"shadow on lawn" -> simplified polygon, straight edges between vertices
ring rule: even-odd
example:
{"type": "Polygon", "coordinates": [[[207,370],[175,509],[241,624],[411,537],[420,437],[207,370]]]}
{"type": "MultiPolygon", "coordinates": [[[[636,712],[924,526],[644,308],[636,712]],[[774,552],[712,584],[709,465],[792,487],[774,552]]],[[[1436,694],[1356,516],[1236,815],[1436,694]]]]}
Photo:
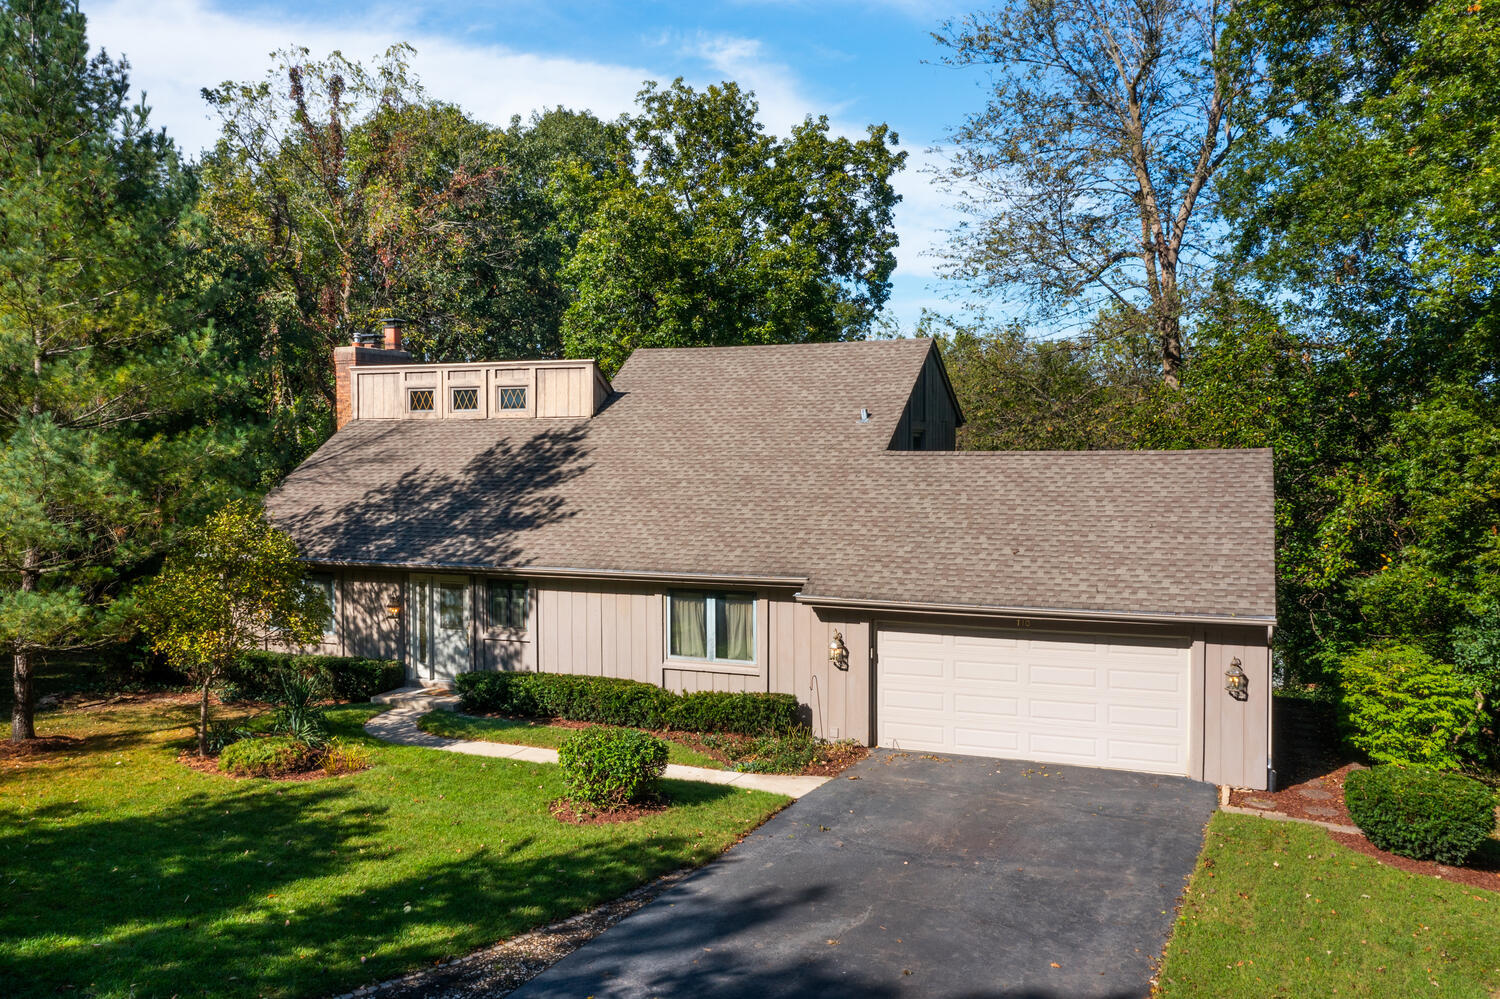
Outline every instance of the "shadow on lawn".
{"type": "MultiPolygon", "coordinates": [[[[0,996],[48,996],[73,989],[96,995],[294,995],[340,991],[503,938],[618,896],[648,878],[674,868],[694,841],[685,835],[654,835],[645,840],[509,837],[499,827],[454,837],[454,859],[441,859],[431,836],[407,846],[393,831],[386,808],[372,808],[347,784],[276,789],[263,785],[178,797],[160,814],[87,819],[82,806],[65,803],[35,808],[28,821],[0,830],[6,877],[0,880],[0,996]],[[282,898],[296,882],[326,877],[326,897],[282,898]]],[[[689,800],[728,794],[729,790],[693,784],[689,800]]],[[[453,825],[471,824],[472,816],[458,815],[453,825]]]]}

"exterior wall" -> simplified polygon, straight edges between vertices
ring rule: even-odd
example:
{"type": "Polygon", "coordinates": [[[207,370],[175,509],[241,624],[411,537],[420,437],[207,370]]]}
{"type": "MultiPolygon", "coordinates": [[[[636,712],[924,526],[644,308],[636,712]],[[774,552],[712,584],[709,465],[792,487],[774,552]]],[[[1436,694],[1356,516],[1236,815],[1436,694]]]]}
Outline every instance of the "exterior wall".
{"type": "Polygon", "coordinates": [[[1266,627],[1202,627],[1194,634],[1194,665],[1201,665],[1204,719],[1203,768],[1201,779],[1214,783],[1255,790],[1267,790],[1268,768],[1271,764],[1271,680],[1269,638],[1266,627]],[[1242,702],[1225,692],[1225,672],[1235,657],[1248,677],[1248,698],[1242,702]]]}
{"type": "Polygon", "coordinates": [[[956,446],[956,429],[961,419],[938,350],[935,345],[930,351],[907,402],[890,444],[892,450],[914,450],[953,451],[956,446]]]}
{"type": "Polygon", "coordinates": [[[392,618],[387,609],[390,603],[403,600],[404,574],[377,570],[331,571],[334,578],[334,633],[321,641],[305,647],[294,647],[272,641],[265,644],[269,650],[315,654],[405,660],[403,623],[401,618],[392,618]]]}
{"type": "MultiPolygon", "coordinates": [[[[396,355],[359,348],[337,348],[341,351],[360,351],[359,357],[340,367],[336,356],[336,378],[347,379],[349,419],[469,419],[576,418],[592,416],[609,396],[609,386],[593,361],[544,361],[446,365],[381,363],[367,359],[366,355],[381,355],[394,360],[396,355]],[[513,410],[500,409],[499,389],[503,387],[525,387],[526,408],[513,410]],[[460,411],[452,409],[453,388],[478,388],[478,410],[460,411]],[[427,387],[434,391],[433,410],[424,412],[410,411],[408,390],[427,387]]],[[[346,396],[340,395],[341,408],[346,396]]]]}

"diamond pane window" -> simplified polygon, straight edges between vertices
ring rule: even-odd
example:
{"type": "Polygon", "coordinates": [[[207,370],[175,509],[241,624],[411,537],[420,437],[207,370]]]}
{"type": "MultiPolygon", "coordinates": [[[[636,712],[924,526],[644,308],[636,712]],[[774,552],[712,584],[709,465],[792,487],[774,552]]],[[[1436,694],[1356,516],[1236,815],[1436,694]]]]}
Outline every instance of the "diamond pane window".
{"type": "Polygon", "coordinates": [[[504,410],[524,410],[526,406],[526,387],[501,387],[499,391],[499,409],[504,410]]]}
{"type": "Polygon", "coordinates": [[[434,389],[413,389],[409,391],[409,409],[414,412],[431,412],[434,408],[434,389]]]}
{"type": "Polygon", "coordinates": [[[476,411],[478,407],[478,388],[453,388],[452,393],[452,410],[457,411],[476,411]]]}

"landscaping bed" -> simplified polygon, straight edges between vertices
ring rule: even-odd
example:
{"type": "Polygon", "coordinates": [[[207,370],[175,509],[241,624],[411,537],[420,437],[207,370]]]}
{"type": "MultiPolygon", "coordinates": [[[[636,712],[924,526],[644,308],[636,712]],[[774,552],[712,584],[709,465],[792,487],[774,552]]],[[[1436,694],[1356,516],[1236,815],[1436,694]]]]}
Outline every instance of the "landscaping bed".
{"type": "MultiPolygon", "coordinates": [[[[701,733],[654,729],[651,733],[669,742],[669,763],[682,765],[751,772],[833,777],[868,755],[868,748],[852,742],[817,742],[810,752],[792,736],[751,736],[732,733],[701,733]]],[[[417,725],[423,732],[448,738],[555,748],[572,732],[598,726],[589,722],[442,711],[433,711],[422,716],[417,725]]]]}
{"type": "Polygon", "coordinates": [[[197,699],[184,695],[54,711],[39,717],[43,736],[80,740],[70,750],[8,761],[0,803],[0,851],[7,857],[0,909],[0,992],[22,999],[72,993],[101,997],[193,995],[289,997],[343,992],[455,957],[611,901],[663,874],[703,863],[731,845],[787,801],[778,795],[692,782],[664,781],[669,808],[624,824],[582,825],[558,822],[548,806],[566,792],[557,767],[382,744],[361,731],[374,706],[344,706],[329,711],[330,736],[366,745],[376,766],[336,781],[232,780],[196,773],[177,762],[191,741],[197,699]]]}

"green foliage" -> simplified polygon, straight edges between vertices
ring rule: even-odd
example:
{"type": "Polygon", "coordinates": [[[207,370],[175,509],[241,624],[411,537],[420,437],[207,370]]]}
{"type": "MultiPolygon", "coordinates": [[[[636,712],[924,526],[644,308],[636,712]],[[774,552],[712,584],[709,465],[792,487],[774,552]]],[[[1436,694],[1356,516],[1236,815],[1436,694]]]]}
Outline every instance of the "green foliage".
{"type": "Polygon", "coordinates": [[[1473,732],[1479,718],[1474,689],[1450,665],[1437,661],[1419,649],[1401,645],[1386,645],[1358,651],[1346,657],[1341,664],[1343,722],[1350,742],[1378,763],[1419,764],[1451,769],[1461,766],[1460,743],[1473,732]]]}
{"type": "Polygon", "coordinates": [[[195,414],[213,411],[214,391],[226,381],[196,309],[199,291],[191,281],[189,237],[183,224],[194,195],[193,179],[164,135],[150,129],[144,107],[132,107],[125,63],[89,53],[83,14],[63,0],[0,5],[0,647],[14,663],[14,738],[31,736],[30,674],[36,659],[49,652],[97,647],[128,632],[129,601],[116,602],[183,516],[191,516],[222,486],[227,462],[237,449],[237,431],[195,414]]]}
{"type": "Polygon", "coordinates": [[[668,748],[666,741],[636,729],[599,727],[582,730],[564,740],[558,750],[558,764],[572,801],[600,808],[608,808],[655,800],[659,797],[660,780],[667,764],[668,748]]]}
{"type": "Polygon", "coordinates": [[[1368,770],[1351,772],[1345,781],[1345,798],[1351,817],[1375,846],[1399,855],[1461,866],[1496,829],[1495,797],[1488,787],[1468,777],[1416,767],[1380,766],[1368,770]]]}
{"type": "Polygon", "coordinates": [[[733,82],[695,91],[679,79],[665,89],[649,83],[637,96],[641,111],[629,121],[630,139],[639,156],[638,169],[593,180],[578,163],[560,171],[553,188],[564,209],[564,225],[581,233],[562,274],[576,294],[563,319],[563,341],[568,356],[594,356],[610,374],[637,348],[843,340],[864,337],[889,294],[896,241],[892,214],[898,198],[889,182],[906,157],[894,150],[898,138],[884,125],[870,127],[866,139],[831,137],[827,117],[805,119],[785,140],[766,133],[756,118],[759,105],[733,82]]]}
{"type": "Polygon", "coordinates": [[[762,735],[744,739],[713,733],[702,736],[703,745],[728,757],[736,771],[775,774],[804,774],[829,744],[814,737],[810,729],[796,726],[779,734],[762,735]]]}
{"type": "Polygon", "coordinates": [[[778,735],[792,732],[797,726],[798,706],[795,696],[790,694],[757,692],[752,693],[701,691],[682,695],[674,705],[668,717],[668,727],[682,731],[705,732],[728,732],[756,735],[778,735]]]}
{"type": "Polygon", "coordinates": [[[1482,698],[1482,720],[1468,753],[1475,760],[1494,769],[1500,769],[1500,610],[1491,609],[1476,620],[1455,629],[1452,641],[1455,668],[1466,685],[1476,690],[1482,698]]]}
{"type": "Polygon", "coordinates": [[[293,645],[314,643],[320,636],[330,608],[322,594],[304,581],[305,568],[290,537],[268,523],[259,507],[235,501],[212,515],[200,526],[184,532],[178,546],[168,555],[159,574],[142,589],[142,608],[153,648],[175,669],[192,679],[202,692],[199,732],[200,753],[206,751],[210,687],[239,659],[244,649],[275,639],[293,645]]]}
{"type": "Polygon", "coordinates": [[[795,697],[788,694],[708,692],[678,695],[657,686],[624,679],[578,675],[520,672],[477,672],[460,674],[453,683],[465,712],[489,712],[520,716],[550,717],[648,729],[675,729],[685,731],[723,731],[750,734],[771,734],[789,731],[796,725],[798,708],[795,697]]]}
{"type": "Polygon", "coordinates": [[[318,679],[326,690],[326,696],[339,701],[364,702],[376,694],[400,687],[405,680],[405,668],[401,661],[252,650],[242,653],[236,662],[225,669],[222,678],[221,698],[228,701],[243,700],[271,701],[276,696],[275,679],[281,671],[290,670],[318,679]]]}
{"type": "Polygon", "coordinates": [[[315,768],[321,761],[321,754],[312,746],[287,735],[242,738],[226,746],[218,758],[221,771],[240,777],[277,777],[306,772],[315,768]]]}
{"type": "Polygon", "coordinates": [[[322,705],[325,694],[325,688],[319,677],[287,668],[278,672],[274,679],[275,695],[272,731],[318,749],[326,744],[328,737],[326,725],[327,715],[322,705]]]}

